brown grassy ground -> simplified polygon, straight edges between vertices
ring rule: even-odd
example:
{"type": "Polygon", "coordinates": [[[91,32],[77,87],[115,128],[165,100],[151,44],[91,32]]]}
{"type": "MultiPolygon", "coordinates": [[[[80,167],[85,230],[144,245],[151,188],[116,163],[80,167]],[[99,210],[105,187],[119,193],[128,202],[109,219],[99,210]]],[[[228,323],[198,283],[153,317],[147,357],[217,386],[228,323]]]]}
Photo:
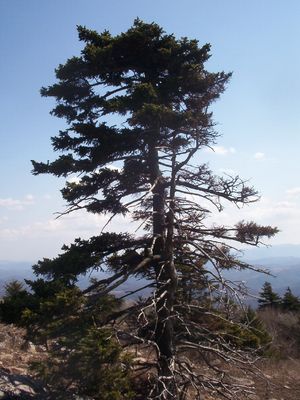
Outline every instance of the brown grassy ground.
{"type": "Polygon", "coordinates": [[[261,367],[266,379],[257,379],[255,383],[257,394],[257,399],[262,400],[296,400],[300,399],[300,360],[286,359],[288,360],[281,360],[277,361],[267,360],[262,363],[261,367]]]}
{"type": "MultiPolygon", "coordinates": [[[[267,360],[261,361],[259,366],[262,374],[255,377],[243,375],[239,370],[230,367],[230,373],[234,378],[235,383],[241,383],[247,386],[255,388],[255,395],[250,395],[248,399],[255,400],[296,400],[300,399],[300,359],[288,358],[284,360],[267,360]]],[[[29,362],[45,357],[45,349],[33,345],[25,341],[23,337],[24,331],[11,325],[6,325],[0,324],[0,370],[4,371],[13,375],[18,374],[23,376],[30,375],[29,362]]],[[[147,355],[140,349],[133,355],[141,362],[145,361],[145,357],[153,358],[153,355],[147,355]]],[[[218,395],[209,395],[204,392],[202,400],[220,400],[222,397],[218,395]]],[[[240,397],[241,400],[247,399],[246,397],[240,397]]],[[[205,367],[199,366],[200,369],[205,367]]],[[[0,391],[2,390],[0,383],[0,391]]]]}
{"type": "Polygon", "coordinates": [[[36,360],[39,360],[43,357],[45,357],[45,349],[41,346],[36,346],[29,342],[24,339],[25,331],[12,325],[0,324],[0,367],[4,368],[12,373],[29,373],[29,363],[36,360]]]}

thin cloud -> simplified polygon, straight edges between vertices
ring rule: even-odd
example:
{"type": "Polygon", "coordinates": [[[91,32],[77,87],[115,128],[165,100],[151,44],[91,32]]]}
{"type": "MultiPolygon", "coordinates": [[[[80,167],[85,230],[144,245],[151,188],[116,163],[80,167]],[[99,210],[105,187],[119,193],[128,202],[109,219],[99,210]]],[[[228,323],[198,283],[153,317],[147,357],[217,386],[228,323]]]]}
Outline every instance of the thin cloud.
{"type": "Polygon", "coordinates": [[[254,155],[254,159],[259,160],[265,159],[265,153],[261,152],[256,152],[254,155]]]}
{"type": "Polygon", "coordinates": [[[296,187],[286,190],[287,195],[290,196],[296,196],[300,195],[300,187],[296,187]]]}
{"type": "Polygon", "coordinates": [[[34,198],[34,196],[30,194],[27,194],[24,199],[3,198],[0,198],[0,207],[11,210],[22,210],[27,206],[32,205],[35,203],[34,198]]]}
{"type": "MultiPolygon", "coordinates": [[[[37,221],[27,224],[18,226],[14,228],[4,227],[0,230],[0,239],[16,239],[21,237],[25,237],[33,239],[40,238],[38,239],[54,236],[58,238],[61,237],[62,245],[64,242],[64,237],[70,237],[75,238],[83,235],[89,237],[93,235],[99,234],[99,226],[101,228],[106,224],[110,217],[103,215],[90,214],[83,210],[75,213],[68,214],[58,219],[53,218],[41,221],[37,221]]],[[[116,216],[111,223],[108,230],[112,230],[118,232],[125,232],[128,228],[128,221],[122,216],[116,216]]],[[[136,223],[132,223],[132,230],[136,227],[136,223]]]]}
{"type": "MultiPolygon", "coordinates": [[[[215,154],[219,155],[223,155],[234,154],[236,153],[236,149],[233,147],[225,148],[227,147],[221,146],[213,146],[211,150],[215,153],[215,154]]],[[[210,150],[208,149],[207,149],[208,153],[210,150]]]]}

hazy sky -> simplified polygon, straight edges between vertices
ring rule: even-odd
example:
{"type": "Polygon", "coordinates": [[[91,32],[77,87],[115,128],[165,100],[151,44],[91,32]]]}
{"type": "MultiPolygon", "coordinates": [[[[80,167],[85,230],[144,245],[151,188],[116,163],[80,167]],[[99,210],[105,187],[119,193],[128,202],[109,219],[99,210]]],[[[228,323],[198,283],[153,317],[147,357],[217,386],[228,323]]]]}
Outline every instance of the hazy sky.
{"type": "MultiPolygon", "coordinates": [[[[166,32],[198,39],[200,44],[211,43],[212,56],[206,67],[212,71],[233,71],[233,76],[227,90],[213,109],[218,132],[222,135],[214,153],[202,152],[199,161],[209,163],[216,173],[235,172],[255,186],[262,196],[261,201],[238,212],[230,207],[218,216],[218,222],[229,224],[242,219],[253,219],[260,223],[278,226],[282,231],[272,243],[289,243],[300,244],[298,229],[300,225],[300,171],[298,155],[300,147],[300,43],[300,1],[296,0],[185,0],[120,1],[84,0],[0,0],[0,37],[1,121],[0,128],[1,142],[0,151],[1,173],[0,206],[0,260],[33,260],[56,255],[63,243],[68,243],[78,236],[86,238],[98,232],[105,218],[76,214],[55,221],[54,212],[64,210],[64,203],[59,193],[64,181],[50,176],[32,177],[30,160],[44,161],[54,159],[49,139],[64,127],[64,122],[49,115],[53,102],[40,97],[39,89],[55,81],[54,69],[68,58],[79,54],[81,46],[77,38],[76,25],[80,24],[101,31],[107,28],[114,34],[127,30],[137,16],[147,22],[155,21],[163,26],[166,32]]],[[[119,226],[125,227],[125,221],[117,221],[119,226]]]]}

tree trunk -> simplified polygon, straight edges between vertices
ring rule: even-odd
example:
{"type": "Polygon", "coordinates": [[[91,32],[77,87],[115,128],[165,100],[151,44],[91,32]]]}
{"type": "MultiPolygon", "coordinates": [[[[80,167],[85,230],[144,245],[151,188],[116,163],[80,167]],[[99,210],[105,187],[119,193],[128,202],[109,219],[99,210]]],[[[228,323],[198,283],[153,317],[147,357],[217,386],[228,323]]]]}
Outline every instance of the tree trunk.
{"type": "Polygon", "coordinates": [[[157,288],[156,297],[156,311],[155,340],[158,350],[158,372],[159,376],[158,385],[158,394],[161,399],[177,399],[177,394],[176,385],[174,377],[174,361],[175,351],[174,347],[173,316],[172,316],[176,290],[177,282],[177,277],[173,259],[173,227],[174,221],[173,202],[171,201],[168,214],[166,215],[165,201],[166,195],[165,181],[160,173],[157,150],[153,147],[150,151],[150,163],[153,192],[153,238],[154,242],[153,251],[153,255],[162,255],[162,261],[158,262],[155,266],[157,288]]]}

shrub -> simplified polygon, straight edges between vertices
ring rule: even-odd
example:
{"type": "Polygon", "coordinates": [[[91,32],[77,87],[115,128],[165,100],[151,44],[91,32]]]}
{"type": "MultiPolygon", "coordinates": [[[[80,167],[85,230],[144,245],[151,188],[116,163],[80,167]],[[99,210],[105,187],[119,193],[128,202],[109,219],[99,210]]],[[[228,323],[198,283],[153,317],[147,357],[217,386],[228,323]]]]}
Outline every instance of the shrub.
{"type": "Polygon", "coordinates": [[[2,322],[10,324],[12,323],[16,324],[20,324],[21,319],[23,311],[28,307],[30,308],[33,306],[34,300],[31,294],[25,289],[23,284],[17,280],[13,280],[5,285],[5,293],[1,303],[0,304],[0,317],[2,322]]]}
{"type": "Polygon", "coordinates": [[[62,282],[50,282],[39,280],[31,283],[31,287],[39,288],[44,297],[40,297],[39,307],[35,309],[27,309],[23,312],[22,323],[27,327],[27,337],[37,343],[45,343],[49,351],[49,356],[47,360],[33,363],[32,368],[43,381],[50,387],[53,398],[59,399],[71,398],[72,394],[92,397],[96,400],[119,400],[131,399],[133,395],[129,376],[130,368],[130,358],[122,353],[122,348],[114,336],[112,329],[106,326],[104,322],[108,312],[120,306],[120,302],[111,295],[101,298],[101,300],[89,302],[76,286],[64,286],[62,282]]]}
{"type": "Polygon", "coordinates": [[[269,334],[272,338],[271,350],[270,354],[279,358],[287,358],[289,357],[296,358],[300,356],[300,317],[299,313],[293,312],[284,312],[280,310],[270,309],[259,310],[259,316],[263,321],[269,334]]]}

